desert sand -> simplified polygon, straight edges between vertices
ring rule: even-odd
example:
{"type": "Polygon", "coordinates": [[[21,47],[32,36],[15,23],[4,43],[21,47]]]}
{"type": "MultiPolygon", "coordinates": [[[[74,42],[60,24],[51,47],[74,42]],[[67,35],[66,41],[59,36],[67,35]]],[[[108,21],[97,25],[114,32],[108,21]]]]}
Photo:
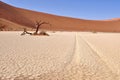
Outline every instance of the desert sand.
{"type": "Polygon", "coordinates": [[[58,32],[52,33],[54,32],[49,32],[50,36],[29,36],[31,35],[19,36],[21,35],[19,34],[23,32],[19,32],[15,31],[17,32],[0,32],[0,79],[9,80],[120,80],[120,42],[119,44],[120,38],[120,34],[118,33],[101,33],[81,32],[58,32]]]}
{"type": "Polygon", "coordinates": [[[13,6],[0,1],[0,29],[4,31],[0,31],[0,80],[120,80],[120,33],[109,33],[112,32],[120,32],[120,18],[111,19],[105,20],[91,20],[74,18],[45,13],[19,8],[13,6]],[[32,30],[36,28],[35,26],[35,22],[40,20],[43,22],[49,23],[49,25],[41,25],[40,28],[42,30],[47,30],[49,35],[51,36],[39,36],[27,35],[21,36],[22,31],[24,27],[25,28],[29,31],[34,31],[32,30]],[[81,32],[77,32],[77,31],[81,31],[81,32]],[[4,25],[4,30],[3,28],[4,25]],[[107,33],[102,33],[105,32],[107,33]]]}

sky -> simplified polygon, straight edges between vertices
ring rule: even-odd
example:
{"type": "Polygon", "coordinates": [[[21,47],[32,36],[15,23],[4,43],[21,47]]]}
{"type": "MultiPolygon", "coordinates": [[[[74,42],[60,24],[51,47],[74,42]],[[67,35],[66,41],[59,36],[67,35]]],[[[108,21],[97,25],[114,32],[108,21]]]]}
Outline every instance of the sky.
{"type": "Polygon", "coordinates": [[[115,18],[120,18],[120,0],[0,0],[2,1],[17,7],[28,9],[36,11],[48,13],[62,16],[66,16],[76,18],[86,19],[93,20],[101,20],[115,18]]]}

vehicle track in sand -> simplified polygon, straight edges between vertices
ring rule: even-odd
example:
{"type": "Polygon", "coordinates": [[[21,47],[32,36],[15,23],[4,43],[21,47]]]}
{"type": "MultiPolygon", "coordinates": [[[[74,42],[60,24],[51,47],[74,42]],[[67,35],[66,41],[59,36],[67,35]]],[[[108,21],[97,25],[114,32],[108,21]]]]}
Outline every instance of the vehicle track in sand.
{"type": "Polygon", "coordinates": [[[78,35],[79,39],[78,37],[78,42],[80,49],[79,47],[80,51],[83,51],[83,53],[80,53],[81,61],[80,59],[81,63],[83,60],[83,64],[89,66],[87,67],[92,70],[90,72],[94,73],[93,74],[92,76],[94,76],[93,79],[91,78],[93,80],[97,77],[97,78],[101,80],[101,79],[104,80],[119,80],[118,77],[118,75],[112,72],[111,68],[109,66],[105,60],[99,55],[98,51],[97,51],[89,44],[87,40],[85,40],[79,33],[78,35]],[[84,47],[82,45],[83,43],[84,47]],[[86,51],[85,49],[86,47],[86,51]]]}
{"type": "Polygon", "coordinates": [[[117,75],[113,73],[104,60],[99,56],[97,52],[93,49],[92,48],[78,33],[76,33],[76,38],[74,51],[73,55],[71,59],[71,61],[67,67],[66,65],[66,69],[65,67],[64,72],[61,73],[64,74],[68,74],[66,75],[69,77],[65,78],[65,80],[69,79],[67,80],[71,79],[70,80],[72,79],[77,80],[119,80],[117,75]],[[73,76],[70,76],[71,75],[73,76]]]}
{"type": "MultiPolygon", "coordinates": [[[[3,65],[0,65],[0,75],[4,74],[3,77],[7,80],[11,79],[18,80],[65,80],[119,80],[117,75],[112,72],[107,63],[98,53],[87,41],[86,39],[82,37],[80,33],[63,33],[63,35],[60,31],[60,33],[56,33],[47,38],[48,37],[27,37],[29,36],[23,37],[19,37],[13,33],[13,34],[9,36],[6,35],[9,35],[5,33],[6,36],[0,36],[2,37],[0,43],[0,49],[2,52],[0,55],[1,55],[0,62],[3,65]],[[37,46],[37,48],[33,48],[33,46],[37,46]],[[16,53],[19,52],[21,51],[24,53],[16,53]],[[21,44],[17,44],[18,46],[17,45],[16,47],[16,43],[20,43],[21,44]],[[34,42],[34,44],[32,43],[30,42],[34,42]],[[9,76],[13,76],[12,78],[9,76]],[[5,40],[6,44],[4,42],[5,40]],[[29,39],[29,43],[28,41],[29,39]],[[42,44],[42,48],[41,46],[42,44]]],[[[2,76],[0,76],[1,77],[0,79],[2,80],[2,76]]]]}
{"type": "Polygon", "coordinates": [[[38,77],[41,78],[44,80],[48,80],[46,79],[50,80],[52,79],[53,80],[119,80],[117,75],[113,73],[112,73],[111,69],[107,66],[103,59],[99,56],[95,50],[91,48],[91,46],[77,33],[76,32],[75,39],[75,46],[73,47],[73,51],[74,50],[72,54],[71,53],[70,61],[68,61],[63,70],[57,73],[53,72],[47,74],[41,75],[38,77]],[[48,77],[46,78],[45,77],[46,75],[48,77]],[[43,77],[44,76],[44,79],[43,77]]]}

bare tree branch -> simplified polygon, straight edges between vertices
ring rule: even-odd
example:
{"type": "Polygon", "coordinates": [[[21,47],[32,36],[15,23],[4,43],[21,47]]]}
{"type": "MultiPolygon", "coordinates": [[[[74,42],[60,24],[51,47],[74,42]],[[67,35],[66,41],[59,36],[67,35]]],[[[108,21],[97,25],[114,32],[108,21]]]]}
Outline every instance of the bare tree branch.
{"type": "Polygon", "coordinates": [[[39,29],[41,25],[45,24],[49,24],[50,23],[40,21],[36,21],[36,30],[34,34],[36,34],[34,35],[38,34],[39,29]]]}

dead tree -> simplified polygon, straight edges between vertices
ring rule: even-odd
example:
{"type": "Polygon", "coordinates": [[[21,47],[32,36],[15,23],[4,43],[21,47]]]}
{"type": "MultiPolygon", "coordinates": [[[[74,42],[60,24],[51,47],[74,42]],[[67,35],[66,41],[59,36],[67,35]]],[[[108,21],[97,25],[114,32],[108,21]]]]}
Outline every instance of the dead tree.
{"type": "Polygon", "coordinates": [[[50,23],[40,21],[36,21],[36,32],[35,30],[34,35],[40,34],[38,32],[41,25],[45,24],[49,24],[50,23]]]}
{"type": "Polygon", "coordinates": [[[32,35],[44,35],[49,36],[49,34],[48,34],[44,31],[40,31],[42,32],[38,33],[41,26],[41,25],[45,24],[49,24],[50,26],[52,25],[46,22],[38,21],[36,21],[36,29],[34,33],[32,33],[28,32],[26,28],[24,28],[24,30],[22,34],[21,35],[29,34],[32,35]]]}

